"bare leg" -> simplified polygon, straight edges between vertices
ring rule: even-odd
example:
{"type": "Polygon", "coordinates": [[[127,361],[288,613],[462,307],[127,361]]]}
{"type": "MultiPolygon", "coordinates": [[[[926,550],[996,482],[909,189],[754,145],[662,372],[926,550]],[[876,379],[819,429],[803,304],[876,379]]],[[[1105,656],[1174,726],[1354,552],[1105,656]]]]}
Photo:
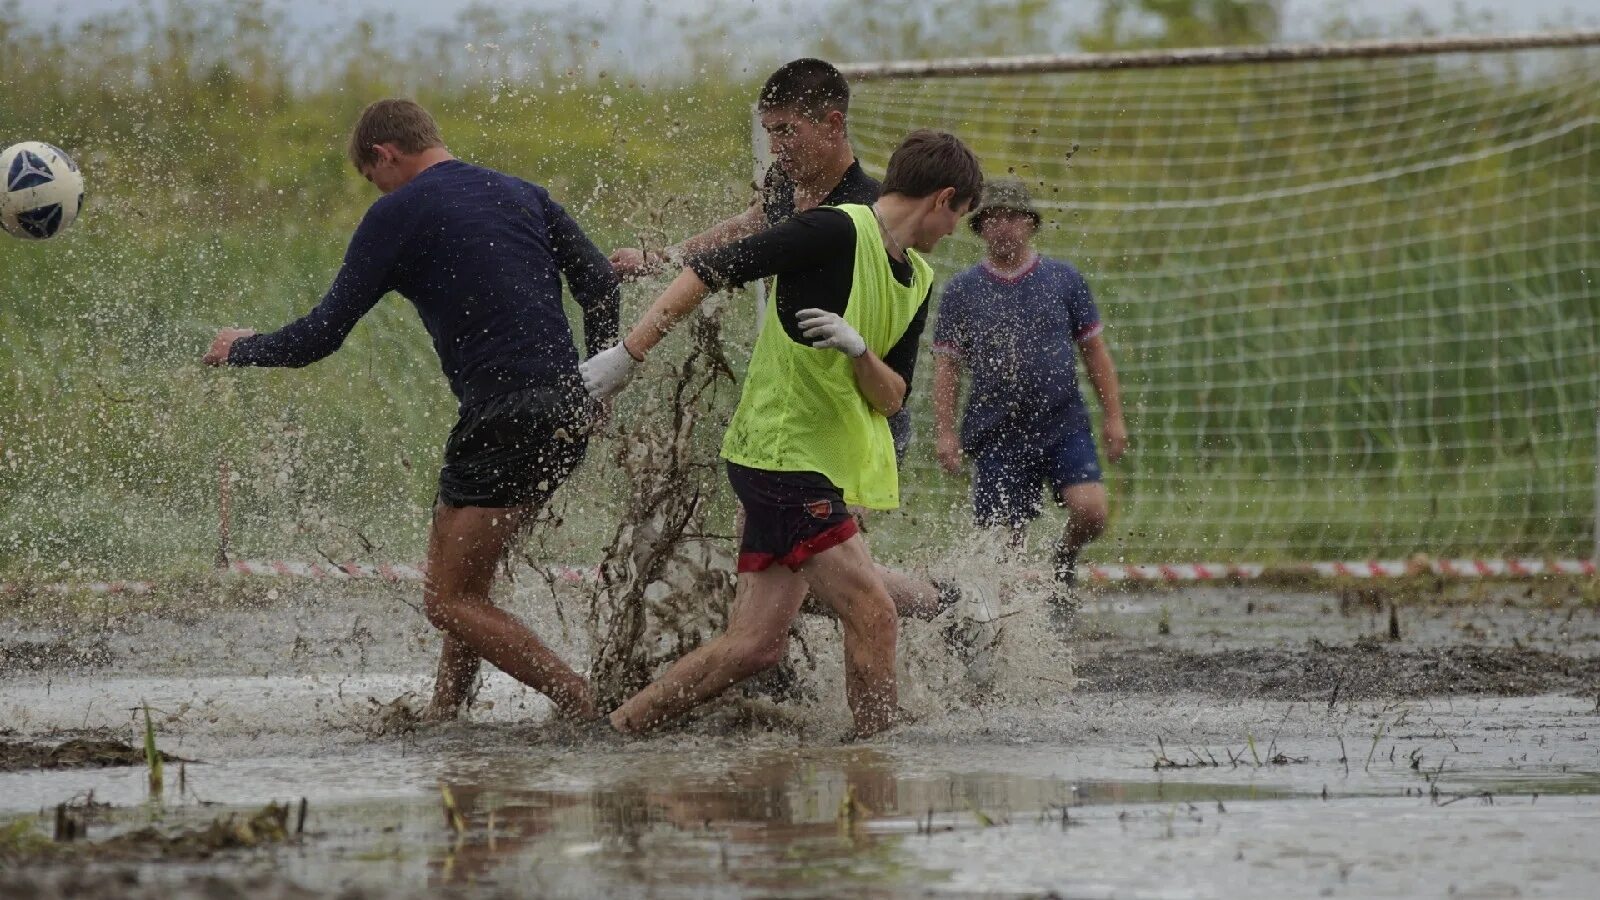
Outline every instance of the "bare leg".
{"type": "Polygon", "coordinates": [[[917,618],[925,621],[933,619],[942,611],[939,588],[928,578],[912,575],[878,565],[877,571],[898,615],[904,618],[917,618]]]}
{"type": "Polygon", "coordinates": [[[467,700],[473,684],[481,667],[481,658],[464,643],[445,632],[432,700],[422,715],[423,721],[445,721],[455,717],[467,700]]]}
{"type": "Polygon", "coordinates": [[[1055,561],[1057,580],[1070,584],[1075,576],[1070,576],[1069,571],[1075,567],[1078,554],[1081,548],[1098,538],[1105,530],[1108,511],[1107,493],[1103,483],[1089,482],[1060,488],[1059,499],[1069,512],[1068,524],[1057,547],[1055,561]]]}
{"type": "Polygon", "coordinates": [[[489,599],[495,568],[506,546],[529,511],[525,509],[460,508],[437,506],[429,541],[427,580],[424,589],[424,604],[429,620],[448,635],[440,673],[452,676],[449,684],[442,679],[435,692],[435,705],[464,695],[460,675],[466,668],[466,654],[474,654],[549,697],[565,715],[591,718],[595,713],[590,686],[517,619],[494,605],[489,599]]]}
{"type": "MultiPolygon", "coordinates": [[[[887,592],[898,616],[902,618],[915,618],[925,621],[931,621],[944,610],[939,586],[930,579],[888,568],[880,564],[875,564],[875,569],[887,592]]],[[[802,612],[836,619],[837,615],[833,608],[825,603],[814,592],[807,595],[802,612]]]]}
{"type": "Polygon", "coordinates": [[[783,566],[775,566],[762,572],[739,574],[737,593],[730,615],[728,630],[675,662],[667,672],[611,713],[610,720],[616,730],[631,734],[652,728],[678,717],[736,683],[780,662],[787,652],[788,630],[805,595],[806,581],[783,566]]]}
{"type": "Polygon", "coordinates": [[[873,734],[892,726],[897,706],[895,662],[898,621],[895,608],[862,540],[857,536],[810,559],[799,570],[812,591],[837,612],[843,626],[847,701],[853,713],[858,737],[873,734]]]}
{"type": "MultiPolygon", "coordinates": [[[[928,578],[891,569],[880,564],[874,565],[899,617],[933,620],[943,610],[939,588],[928,578]]],[[[813,594],[807,598],[806,612],[834,617],[833,609],[813,594]]],[[[853,514],[864,530],[864,509],[852,509],[853,514]]],[[[866,538],[863,530],[859,537],[865,547],[866,538]]]]}

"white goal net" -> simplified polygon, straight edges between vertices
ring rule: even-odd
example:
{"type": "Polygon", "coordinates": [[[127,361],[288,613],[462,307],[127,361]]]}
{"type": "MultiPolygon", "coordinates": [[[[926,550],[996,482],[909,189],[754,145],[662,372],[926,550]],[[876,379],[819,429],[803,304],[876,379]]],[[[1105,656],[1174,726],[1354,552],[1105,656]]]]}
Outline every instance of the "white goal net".
{"type": "MultiPolygon", "coordinates": [[[[1133,450],[1107,473],[1114,521],[1095,556],[1107,562],[1393,558],[1411,555],[1588,557],[1595,552],[1597,405],[1600,401],[1600,61],[1599,34],[1540,39],[1331,47],[850,67],[853,139],[866,169],[881,175],[889,152],[912,128],[942,127],[970,142],[991,177],[1013,172],[1029,182],[1046,217],[1038,249],[1077,264],[1095,292],[1121,376],[1133,450]]],[[[903,479],[913,514],[962,518],[968,511],[966,481],[944,475],[934,461],[930,363],[916,386],[917,443],[903,479]]],[[[943,278],[980,260],[982,246],[964,227],[934,255],[943,278]]]]}

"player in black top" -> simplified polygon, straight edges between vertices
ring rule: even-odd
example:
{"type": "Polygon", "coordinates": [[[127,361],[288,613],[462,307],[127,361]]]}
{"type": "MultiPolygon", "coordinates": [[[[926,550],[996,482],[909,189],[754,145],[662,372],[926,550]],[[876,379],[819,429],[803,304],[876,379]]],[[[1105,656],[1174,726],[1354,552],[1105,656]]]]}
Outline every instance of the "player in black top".
{"type": "MultiPolygon", "coordinates": [[[[816,208],[847,203],[871,204],[878,199],[880,184],[863,171],[850,144],[846,122],[850,87],[837,69],[823,60],[802,58],[783,65],[769,77],[758,97],[758,112],[775,161],[766,173],[760,196],[747,209],[678,244],[658,252],[629,247],[613,251],[610,260],[619,277],[632,279],[667,271],[676,272],[703,256],[704,275],[726,270],[719,284],[738,284],[748,279],[725,276],[762,268],[757,262],[733,260],[719,250],[816,208]]],[[[939,584],[880,567],[880,573],[900,615],[929,619],[956,602],[962,592],[951,585],[939,584]]],[[[889,419],[898,457],[903,456],[911,434],[909,414],[904,408],[889,419]]],[[[913,358],[903,374],[909,375],[915,355],[915,340],[905,346],[903,354],[913,358]]],[[[810,221],[846,223],[842,214],[810,221]]],[[[921,318],[907,334],[921,335],[921,318]]],[[[798,231],[774,240],[800,240],[798,231]]],[[[781,280],[779,304],[786,303],[781,280]]]]}
{"type": "MultiPolygon", "coordinates": [[[[777,270],[788,272],[778,283],[776,318],[792,340],[809,346],[814,340],[803,336],[797,321],[800,310],[819,309],[843,316],[853,286],[856,239],[855,228],[846,213],[823,205],[784,219],[773,227],[739,243],[708,251],[691,258],[686,264],[714,291],[742,285],[777,270]]],[[[909,390],[914,373],[920,339],[928,314],[927,296],[923,296],[921,307],[901,338],[882,359],[903,378],[909,390]]],[[[911,277],[910,263],[891,259],[895,274],[908,284],[911,277]]]]}
{"type": "Polygon", "coordinates": [[[430,114],[410,100],[384,100],[367,107],[350,138],[350,161],[385,194],[364,215],[333,285],[315,309],[271,335],[225,328],[203,358],[208,365],[298,367],[314,363],[338,349],[360,318],[391,290],[403,294],[417,308],[460,406],[460,417],[446,444],[429,544],[424,599],[428,619],[446,634],[429,718],[453,717],[465,701],[482,658],[549,697],[566,713],[587,718],[595,713],[589,685],[525,626],[489,601],[495,566],[522,524],[546,502],[584,456],[592,409],[578,376],[578,352],[561,302],[563,275],[582,310],[589,355],[615,342],[620,308],[619,282],[607,261],[560,205],[540,186],[457,160],[446,149],[430,114]]]}
{"type": "Polygon", "coordinates": [[[835,67],[817,59],[798,59],[773,72],[760,93],[758,106],[762,127],[766,131],[774,161],[766,174],[760,197],[745,210],[676,245],[657,252],[627,247],[614,251],[609,259],[620,278],[632,279],[667,271],[678,272],[688,257],[733,243],[755,234],[796,214],[818,206],[846,203],[870,204],[878,198],[879,184],[861,169],[850,144],[846,127],[849,87],[835,67]]]}
{"type": "MultiPolygon", "coordinates": [[[[680,266],[694,253],[722,247],[818,206],[836,206],[847,203],[869,205],[879,198],[880,184],[862,169],[849,143],[847,130],[848,84],[834,66],[820,59],[797,59],[771,75],[761,94],[760,117],[775,161],[765,173],[760,196],[747,210],[677,245],[659,252],[630,248],[618,249],[610,257],[620,277],[629,280],[680,266]]],[[[898,460],[903,460],[913,434],[908,407],[888,418],[898,460]]]]}

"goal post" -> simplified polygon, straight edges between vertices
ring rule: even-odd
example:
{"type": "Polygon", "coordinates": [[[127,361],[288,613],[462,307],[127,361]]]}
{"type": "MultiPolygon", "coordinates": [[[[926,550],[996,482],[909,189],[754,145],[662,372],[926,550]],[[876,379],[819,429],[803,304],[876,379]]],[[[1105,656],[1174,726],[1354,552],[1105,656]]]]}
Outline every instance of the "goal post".
{"type": "MultiPolygon", "coordinates": [[[[1600,193],[1600,31],[1552,34],[849,65],[852,140],[866,169],[881,175],[889,153],[907,132],[924,126],[954,131],[974,148],[990,177],[1014,173],[1029,184],[1046,219],[1036,241],[1041,253],[1076,263],[1096,294],[1122,381],[1132,448],[1123,463],[1106,469],[1114,522],[1092,554],[1107,562],[1294,561],[1411,557],[1600,557],[1600,193]]],[[[934,460],[930,364],[919,367],[912,403],[917,438],[901,479],[909,515],[961,525],[968,514],[967,481],[945,475],[934,460]]],[[[963,227],[932,258],[942,280],[982,258],[981,243],[963,227]]]]}

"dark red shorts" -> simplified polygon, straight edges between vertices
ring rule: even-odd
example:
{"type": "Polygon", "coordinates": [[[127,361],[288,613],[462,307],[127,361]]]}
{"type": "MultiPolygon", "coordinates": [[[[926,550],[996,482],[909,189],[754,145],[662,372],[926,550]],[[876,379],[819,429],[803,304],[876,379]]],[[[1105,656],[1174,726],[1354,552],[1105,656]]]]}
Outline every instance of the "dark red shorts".
{"type": "Polygon", "coordinates": [[[842,491],[823,475],[815,472],[777,472],[755,469],[728,462],[727,470],[730,483],[744,510],[745,521],[737,567],[738,572],[761,572],[777,562],[795,570],[810,558],[846,541],[858,533],[857,524],[846,508],[842,491]]]}

